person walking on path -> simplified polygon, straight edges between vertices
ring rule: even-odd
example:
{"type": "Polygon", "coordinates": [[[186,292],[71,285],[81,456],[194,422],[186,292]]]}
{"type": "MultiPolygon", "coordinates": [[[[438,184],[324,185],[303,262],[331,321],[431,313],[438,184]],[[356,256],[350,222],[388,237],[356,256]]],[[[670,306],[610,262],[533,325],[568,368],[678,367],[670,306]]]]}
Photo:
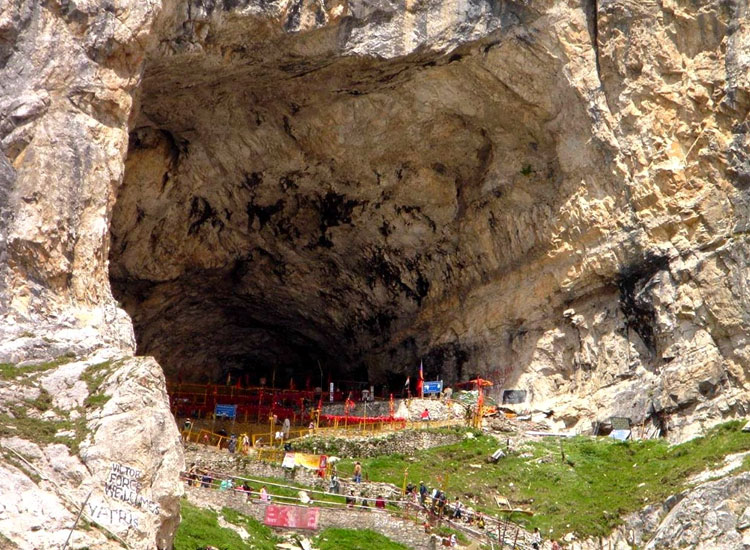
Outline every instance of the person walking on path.
{"type": "Polygon", "coordinates": [[[357,461],[354,466],[354,470],[353,481],[356,483],[361,483],[362,475],[362,467],[359,461],[357,461]]]}
{"type": "Polygon", "coordinates": [[[446,493],[444,491],[440,491],[437,498],[438,502],[437,503],[437,513],[440,519],[443,517],[445,507],[447,499],[446,493]]]}
{"type": "Polygon", "coordinates": [[[419,492],[419,497],[421,506],[424,507],[425,505],[425,500],[428,490],[426,486],[423,481],[420,481],[419,492]]]}
{"type": "Polygon", "coordinates": [[[535,550],[540,550],[542,542],[541,534],[538,527],[535,527],[532,536],[532,548],[535,550]]]}
{"type": "Polygon", "coordinates": [[[453,508],[453,513],[452,515],[453,519],[457,519],[457,520],[462,518],[462,505],[460,501],[458,495],[455,499],[455,502],[453,508]]]}

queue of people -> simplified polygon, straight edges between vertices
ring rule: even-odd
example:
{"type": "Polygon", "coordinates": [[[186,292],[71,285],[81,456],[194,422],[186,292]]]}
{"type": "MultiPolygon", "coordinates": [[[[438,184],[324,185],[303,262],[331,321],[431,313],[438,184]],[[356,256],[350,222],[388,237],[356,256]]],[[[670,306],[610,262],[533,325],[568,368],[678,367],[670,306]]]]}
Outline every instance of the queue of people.
{"type": "MultiPolygon", "coordinates": [[[[456,522],[460,521],[466,525],[481,531],[486,530],[486,520],[481,512],[465,507],[457,495],[451,502],[445,492],[439,489],[431,489],[421,480],[418,486],[410,482],[406,486],[407,501],[422,508],[433,518],[441,519],[446,518],[456,522]]],[[[235,490],[247,493],[248,502],[256,498],[258,503],[270,503],[271,496],[265,485],[261,485],[256,492],[246,479],[241,485],[236,486],[233,477],[219,478],[213,476],[209,470],[198,468],[194,462],[186,473],[188,486],[216,487],[215,481],[218,480],[218,490],[223,491],[235,490]]],[[[345,503],[348,508],[369,509],[367,508],[386,509],[386,499],[380,494],[374,498],[369,498],[364,490],[350,489],[345,498],[345,503]]],[[[535,527],[531,537],[531,549],[540,550],[544,547],[541,532],[535,527]]],[[[356,462],[353,479],[355,483],[361,482],[362,468],[360,462],[356,462]]],[[[443,546],[456,546],[455,535],[442,537],[443,546]]],[[[555,540],[550,540],[550,550],[562,550],[560,544],[555,540]]],[[[306,504],[312,502],[306,492],[304,496],[300,495],[300,501],[306,504]]],[[[430,526],[429,521],[425,523],[425,530],[429,532],[430,526]]]]}
{"type": "Polygon", "coordinates": [[[485,520],[481,512],[475,511],[465,508],[457,495],[451,503],[445,492],[438,489],[431,489],[421,480],[418,486],[410,482],[406,485],[406,496],[408,500],[428,511],[433,515],[439,518],[446,517],[455,521],[460,520],[479,529],[485,529],[485,520]]]}

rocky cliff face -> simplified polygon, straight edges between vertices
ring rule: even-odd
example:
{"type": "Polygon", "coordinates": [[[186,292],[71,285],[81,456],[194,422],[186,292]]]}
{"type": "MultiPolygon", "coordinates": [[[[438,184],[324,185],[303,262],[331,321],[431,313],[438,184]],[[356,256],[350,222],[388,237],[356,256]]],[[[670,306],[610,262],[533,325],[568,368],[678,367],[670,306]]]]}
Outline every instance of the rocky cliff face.
{"type": "Polygon", "coordinates": [[[366,371],[371,381],[397,380],[422,357],[428,374],[451,382],[481,373],[501,386],[527,389],[533,406],[554,408],[568,427],[593,416],[623,415],[639,422],[659,411],[673,415],[672,427],[684,435],[683,424],[743,414],[746,406],[747,264],[747,17],[745,4],[734,2],[546,2],[378,4],[193,4],[177,6],[160,26],[160,44],[148,54],[133,113],[125,173],[112,218],[111,276],[116,293],[134,320],[140,348],[186,378],[204,373],[222,380],[226,373],[264,375],[270,364],[300,370],[319,361],[329,369],[366,371]]]}
{"type": "Polygon", "coordinates": [[[328,370],[366,372],[371,381],[397,380],[422,357],[428,377],[439,376],[449,382],[481,373],[503,386],[528,390],[532,407],[551,407],[568,427],[616,413],[640,421],[656,413],[668,414],[679,438],[721,418],[744,414],[747,405],[748,335],[748,75],[750,35],[746,2],[740,0],[594,1],[533,0],[388,2],[228,1],[105,2],[13,0],[0,11],[0,271],[1,359],[45,358],[61,347],[85,354],[105,344],[133,352],[133,328],[111,295],[110,285],[133,321],[140,354],[154,354],[170,373],[195,378],[264,373],[275,365],[297,373],[320,361],[328,370]],[[42,330],[60,334],[56,344],[22,336],[42,330]]]}
{"type": "Polygon", "coordinates": [[[640,512],[624,518],[624,524],[606,538],[577,541],[571,536],[567,536],[568,547],[574,550],[600,550],[604,548],[616,550],[631,550],[642,548],[653,550],[676,548],[692,548],[698,550],[721,549],[744,549],[750,546],[750,510],[747,493],[750,476],[745,472],[703,482],[687,493],[673,495],[661,504],[648,506],[640,512]]]}
{"type": "Polygon", "coordinates": [[[169,548],[179,521],[179,497],[183,491],[178,476],[183,467],[182,448],[168,405],[161,368],[152,358],[131,358],[111,349],[102,349],[82,360],[61,359],[47,364],[2,365],[0,419],[0,495],[0,547],[10,550],[18,548],[63,549],[67,539],[69,548],[113,549],[124,547],[142,550],[169,548]]]}

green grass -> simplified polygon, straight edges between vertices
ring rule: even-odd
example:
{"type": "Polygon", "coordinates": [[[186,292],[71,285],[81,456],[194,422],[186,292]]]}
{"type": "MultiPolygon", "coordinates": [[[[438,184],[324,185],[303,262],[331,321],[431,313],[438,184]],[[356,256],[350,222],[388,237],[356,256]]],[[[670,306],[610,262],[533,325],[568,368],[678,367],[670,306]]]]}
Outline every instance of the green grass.
{"type": "Polygon", "coordinates": [[[174,542],[174,550],[194,550],[209,545],[214,546],[222,550],[275,550],[276,538],[270,529],[266,527],[256,520],[233,510],[224,508],[221,513],[226,521],[242,527],[251,535],[251,539],[246,542],[233,530],[219,526],[216,512],[194,506],[183,500],[181,504],[181,522],[176,534],[174,542]]]}
{"type": "Polygon", "coordinates": [[[26,401],[27,404],[35,408],[41,412],[45,412],[53,408],[52,397],[46,389],[40,388],[39,395],[35,399],[26,401]]]}
{"type": "Polygon", "coordinates": [[[6,413],[0,414],[0,436],[7,437],[16,436],[43,445],[54,443],[61,443],[67,445],[73,453],[77,453],[80,442],[83,438],[83,432],[85,428],[85,418],[80,418],[74,421],[65,419],[55,420],[50,420],[28,416],[26,407],[17,405],[13,407],[13,417],[6,413]],[[71,430],[77,434],[75,438],[54,435],[59,431],[69,431],[71,430]]]}
{"type": "Polygon", "coordinates": [[[409,550],[407,547],[369,529],[356,530],[350,529],[328,528],[323,530],[315,540],[313,545],[321,550],[409,550]]]}
{"type": "MultiPolygon", "coordinates": [[[[750,450],[750,434],[741,433],[742,422],[731,422],[713,429],[705,436],[677,446],[670,446],[663,440],[617,442],[607,438],[575,438],[562,441],[567,461],[562,462],[558,440],[547,439],[525,445],[493,466],[484,461],[499,445],[494,438],[481,437],[423,451],[418,458],[391,455],[362,460],[363,472],[371,481],[382,481],[402,485],[406,467],[409,480],[416,483],[423,479],[430,487],[443,488],[451,501],[456,495],[475,508],[495,515],[499,512],[493,496],[506,496],[514,506],[534,510],[532,519],[518,514],[511,518],[529,527],[539,527],[543,532],[558,536],[571,531],[582,537],[605,535],[618,525],[625,514],[639,510],[649,503],[661,502],[668,496],[687,488],[690,476],[706,469],[721,466],[723,457],[732,453],[750,450]],[[482,464],[480,469],[471,468],[469,464],[482,464]]],[[[342,477],[352,469],[352,461],[342,461],[338,468],[342,477]]],[[[743,463],[743,469],[750,469],[750,459],[743,463]]]]}
{"type": "MultiPolygon", "coordinates": [[[[44,388],[40,388],[38,396],[33,399],[26,399],[9,407],[10,412],[0,413],[0,436],[10,437],[15,436],[44,445],[52,443],[61,443],[67,445],[73,454],[77,454],[81,443],[86,435],[85,409],[79,407],[77,412],[81,415],[75,420],[68,419],[69,413],[54,407],[52,397],[44,388]],[[56,413],[56,419],[48,419],[33,413],[34,409],[40,413],[51,411],[56,413]],[[60,431],[72,431],[75,435],[71,437],[54,435],[60,431]]],[[[14,380],[23,375],[28,376],[20,382],[33,387],[37,375],[65,364],[75,359],[75,355],[70,352],[49,362],[19,367],[12,364],[0,364],[0,380],[14,380]]],[[[99,392],[101,385],[111,370],[112,365],[110,361],[87,367],[80,378],[86,382],[90,393],[84,402],[86,408],[102,406],[111,398],[99,392]]]]}
{"type": "Polygon", "coordinates": [[[252,548],[259,550],[274,550],[277,537],[271,529],[252,517],[247,516],[229,508],[222,508],[222,515],[227,522],[243,527],[252,537],[252,548]]]}
{"type": "Polygon", "coordinates": [[[89,366],[82,372],[80,379],[86,382],[89,394],[84,401],[85,408],[96,408],[102,406],[108,402],[111,396],[100,393],[101,386],[106,378],[111,372],[112,368],[112,361],[105,362],[89,366]]]}
{"type": "Polygon", "coordinates": [[[84,438],[86,433],[86,418],[80,410],[81,416],[74,420],[67,419],[67,413],[53,406],[51,395],[42,388],[38,396],[34,399],[15,404],[10,407],[10,413],[0,413],[0,436],[10,437],[15,436],[43,445],[54,443],[61,443],[67,445],[73,454],[77,454],[81,442],[84,438]],[[56,413],[57,419],[49,419],[28,413],[34,409],[41,413],[52,410],[56,413]],[[56,436],[57,431],[71,431],[75,433],[75,437],[61,436],[56,436]]]}
{"type": "Polygon", "coordinates": [[[20,366],[10,363],[0,363],[0,380],[12,380],[22,375],[32,374],[36,374],[53,369],[62,365],[70,362],[75,359],[75,355],[71,353],[67,353],[51,361],[37,364],[20,366]]]}

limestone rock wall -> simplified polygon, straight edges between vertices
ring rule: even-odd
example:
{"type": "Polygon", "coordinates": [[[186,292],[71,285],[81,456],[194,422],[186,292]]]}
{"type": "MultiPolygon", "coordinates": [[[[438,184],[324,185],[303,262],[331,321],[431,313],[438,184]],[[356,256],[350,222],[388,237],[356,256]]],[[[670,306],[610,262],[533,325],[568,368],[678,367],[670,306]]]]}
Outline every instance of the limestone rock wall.
{"type": "Polygon", "coordinates": [[[553,409],[565,427],[586,427],[592,418],[616,414],[642,421],[656,413],[670,416],[676,439],[722,418],[744,414],[747,406],[747,203],[748,21],[745,1],[457,1],[393,4],[383,1],[311,2],[37,2],[13,0],[0,13],[0,316],[0,359],[46,358],[65,346],[84,354],[106,344],[133,351],[133,327],[112,296],[109,283],[134,322],[140,353],[155,355],[169,372],[196,378],[262,372],[274,363],[292,371],[319,363],[341,372],[357,372],[375,382],[399,380],[423,358],[427,375],[451,382],[480,374],[503,386],[529,390],[530,407],[553,409]]]}
{"type": "Polygon", "coordinates": [[[427,3],[402,9],[387,5],[337,5],[328,10],[278,11],[279,6],[192,6],[188,12],[178,10],[147,63],[134,120],[124,184],[113,216],[111,270],[116,291],[134,320],[140,348],[159,357],[169,370],[189,376],[261,373],[273,363],[295,369],[320,362],[331,368],[366,372],[371,381],[399,380],[423,358],[428,376],[451,382],[482,374],[501,386],[527,389],[531,407],[555,409],[562,425],[584,429],[593,416],[624,415],[639,423],[658,414],[670,417],[675,437],[689,436],[701,426],[746,411],[747,259],[747,11],[743,2],[549,2],[427,3]]]}
{"type": "Polygon", "coordinates": [[[179,521],[179,499],[182,489],[178,476],[184,465],[179,435],[168,407],[162,370],[152,358],[130,358],[112,349],[102,349],[90,357],[61,364],[30,364],[20,367],[3,366],[0,413],[0,469],[3,473],[0,485],[0,540],[5,548],[60,549],[70,535],[69,548],[121,549],[121,540],[135,550],[169,549],[179,521]],[[82,514],[78,528],[70,532],[80,510],[82,514]]]}
{"type": "Polygon", "coordinates": [[[599,550],[603,548],[618,550],[632,550],[638,548],[653,550],[673,548],[717,549],[744,548],[750,543],[750,509],[748,505],[747,490],[750,477],[746,472],[701,483],[688,492],[671,496],[662,504],[650,505],[640,512],[624,518],[623,525],[606,538],[577,541],[568,536],[567,546],[573,550],[599,550]]]}

